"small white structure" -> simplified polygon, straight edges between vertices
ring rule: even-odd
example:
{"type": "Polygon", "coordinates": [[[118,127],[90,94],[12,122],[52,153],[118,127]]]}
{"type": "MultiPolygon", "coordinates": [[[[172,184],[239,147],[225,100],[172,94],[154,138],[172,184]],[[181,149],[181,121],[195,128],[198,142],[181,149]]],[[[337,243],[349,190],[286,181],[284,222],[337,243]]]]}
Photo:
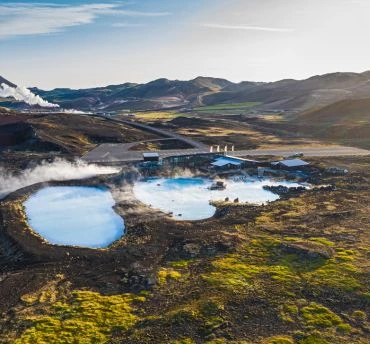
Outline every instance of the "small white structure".
{"type": "Polygon", "coordinates": [[[248,165],[254,165],[258,162],[257,161],[240,158],[226,155],[224,156],[217,157],[215,161],[211,163],[211,166],[217,169],[233,169],[240,168],[244,167],[248,165]]]}
{"type": "Polygon", "coordinates": [[[242,165],[242,161],[238,161],[237,159],[233,159],[228,157],[219,157],[221,158],[217,158],[214,162],[211,163],[212,166],[217,167],[239,167],[242,165]]]}
{"type": "Polygon", "coordinates": [[[270,163],[274,166],[282,168],[292,169],[296,169],[304,167],[305,167],[310,164],[300,159],[286,159],[288,160],[283,160],[270,163]]]}

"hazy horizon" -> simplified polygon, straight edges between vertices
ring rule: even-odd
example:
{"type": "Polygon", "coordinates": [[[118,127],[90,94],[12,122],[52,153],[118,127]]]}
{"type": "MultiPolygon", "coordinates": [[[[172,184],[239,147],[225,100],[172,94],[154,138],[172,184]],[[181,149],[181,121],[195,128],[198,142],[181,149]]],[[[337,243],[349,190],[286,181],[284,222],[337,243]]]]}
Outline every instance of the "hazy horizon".
{"type": "Polygon", "coordinates": [[[123,1],[21,0],[9,0],[0,4],[0,48],[2,59],[0,75],[17,84],[48,89],[59,87],[78,88],[97,87],[128,82],[143,83],[160,78],[188,80],[201,76],[223,78],[234,82],[247,81],[270,82],[285,79],[303,79],[316,75],[338,72],[352,72],[359,73],[369,70],[370,50],[366,43],[366,34],[370,28],[370,3],[365,0],[327,0],[323,1],[265,0],[212,0],[190,0],[186,2],[178,0],[165,0],[160,2],[153,0],[123,1]]]}

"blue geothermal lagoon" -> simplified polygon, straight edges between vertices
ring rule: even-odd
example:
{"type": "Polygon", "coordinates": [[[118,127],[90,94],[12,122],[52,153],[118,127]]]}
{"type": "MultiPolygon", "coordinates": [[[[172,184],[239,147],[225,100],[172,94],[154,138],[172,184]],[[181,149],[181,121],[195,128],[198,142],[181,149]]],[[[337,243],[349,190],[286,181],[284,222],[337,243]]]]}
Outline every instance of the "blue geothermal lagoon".
{"type": "Polygon", "coordinates": [[[111,208],[116,204],[109,190],[105,188],[93,187],[61,186],[56,187],[47,187],[33,194],[24,204],[28,222],[34,232],[38,233],[39,235],[51,244],[76,246],[94,248],[105,248],[118,239],[124,234],[125,227],[123,219],[111,208]]]}
{"type": "Polygon", "coordinates": [[[223,201],[227,197],[232,201],[237,198],[242,202],[247,202],[261,205],[269,201],[277,200],[279,196],[269,191],[263,189],[264,185],[275,186],[281,185],[289,187],[294,187],[301,186],[300,184],[286,181],[275,181],[268,179],[247,178],[239,181],[229,180],[224,180],[226,187],[224,190],[210,190],[209,188],[213,183],[212,179],[204,178],[150,178],[136,183],[133,189],[135,197],[143,203],[166,213],[172,213],[173,218],[177,220],[199,220],[209,218],[213,216],[216,209],[213,205],[209,204],[210,201],[223,201]]]}

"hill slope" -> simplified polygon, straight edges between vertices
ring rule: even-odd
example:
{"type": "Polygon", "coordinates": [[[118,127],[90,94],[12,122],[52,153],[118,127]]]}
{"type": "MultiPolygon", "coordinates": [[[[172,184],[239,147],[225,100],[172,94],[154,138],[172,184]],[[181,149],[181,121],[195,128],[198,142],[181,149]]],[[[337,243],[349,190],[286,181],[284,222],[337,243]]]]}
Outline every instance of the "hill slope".
{"type": "Polygon", "coordinates": [[[348,144],[362,146],[368,148],[370,147],[370,98],[354,100],[353,99],[343,100],[319,109],[305,112],[292,121],[298,125],[301,132],[306,132],[314,134],[314,136],[332,139],[348,144]]]}
{"type": "Polygon", "coordinates": [[[278,129],[296,133],[302,136],[311,137],[330,141],[352,146],[356,146],[364,148],[370,148],[370,97],[363,99],[350,99],[342,100],[326,106],[305,111],[297,115],[289,116],[282,118],[269,118],[257,120],[256,124],[271,129],[278,129]]]}
{"type": "Polygon", "coordinates": [[[58,104],[65,108],[94,111],[145,110],[176,109],[192,109],[202,106],[210,106],[222,104],[248,103],[260,103],[253,108],[254,111],[269,111],[300,112],[315,107],[325,106],[346,99],[358,99],[370,97],[370,72],[362,73],[334,73],[316,76],[303,80],[294,80],[290,79],[267,83],[246,81],[239,83],[233,83],[224,79],[205,77],[200,77],[187,81],[160,79],[144,84],[126,83],[110,86],[76,90],[64,88],[59,88],[49,91],[33,88],[30,90],[50,102],[58,104]]]}

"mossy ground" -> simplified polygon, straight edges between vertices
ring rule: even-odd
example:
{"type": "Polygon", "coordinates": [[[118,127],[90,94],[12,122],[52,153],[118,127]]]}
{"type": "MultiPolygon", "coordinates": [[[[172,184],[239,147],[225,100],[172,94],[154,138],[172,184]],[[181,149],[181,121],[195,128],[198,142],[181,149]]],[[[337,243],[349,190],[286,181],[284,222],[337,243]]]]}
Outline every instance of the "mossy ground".
{"type": "Polygon", "coordinates": [[[369,258],[370,246],[367,177],[356,178],[356,184],[350,176],[331,179],[338,185],[337,191],[320,193],[309,192],[295,198],[272,203],[252,213],[243,205],[231,207],[225,218],[205,225],[217,226],[229,236],[238,239],[238,244],[228,252],[194,257],[190,259],[165,259],[158,268],[156,286],[142,294],[105,294],[94,291],[75,289],[68,283],[68,278],[55,276],[44,289],[23,295],[15,321],[18,325],[17,343],[72,342],[72,337],[79,343],[109,342],[142,343],[238,343],[285,344],[370,343],[370,271],[369,258]]]}

